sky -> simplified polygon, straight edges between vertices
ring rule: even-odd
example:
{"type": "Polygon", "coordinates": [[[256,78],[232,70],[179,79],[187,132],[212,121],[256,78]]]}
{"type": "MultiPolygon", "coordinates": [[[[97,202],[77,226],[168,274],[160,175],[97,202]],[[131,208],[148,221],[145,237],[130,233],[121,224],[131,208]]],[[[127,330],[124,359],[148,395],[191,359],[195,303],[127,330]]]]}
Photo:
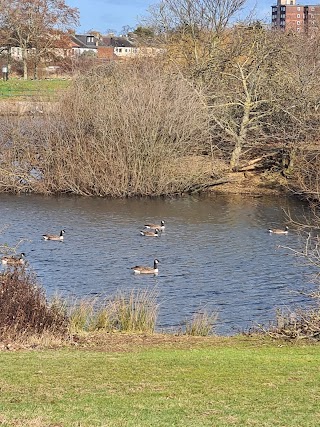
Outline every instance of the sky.
{"type": "MultiPolygon", "coordinates": [[[[147,11],[150,6],[158,3],[158,0],[65,0],[65,3],[69,6],[78,8],[80,13],[80,26],[76,29],[77,33],[85,33],[91,30],[95,30],[105,34],[112,30],[118,35],[122,33],[122,29],[127,26],[134,29],[142,22],[143,17],[147,16],[147,11]]],[[[276,0],[247,0],[246,6],[239,16],[240,19],[248,15],[250,11],[255,10],[254,14],[255,18],[269,23],[271,18],[271,6],[276,4],[276,0]]],[[[311,0],[307,1],[301,1],[297,0],[297,3],[306,4],[318,4],[319,0],[315,1],[311,0]]]]}
{"type": "Polygon", "coordinates": [[[69,6],[78,8],[80,13],[80,26],[77,30],[78,33],[84,33],[90,30],[96,30],[104,34],[106,34],[110,30],[114,30],[115,33],[120,34],[123,27],[128,26],[134,29],[139,23],[141,17],[147,15],[147,10],[150,5],[157,3],[155,0],[65,0],[65,3],[69,6]]]}

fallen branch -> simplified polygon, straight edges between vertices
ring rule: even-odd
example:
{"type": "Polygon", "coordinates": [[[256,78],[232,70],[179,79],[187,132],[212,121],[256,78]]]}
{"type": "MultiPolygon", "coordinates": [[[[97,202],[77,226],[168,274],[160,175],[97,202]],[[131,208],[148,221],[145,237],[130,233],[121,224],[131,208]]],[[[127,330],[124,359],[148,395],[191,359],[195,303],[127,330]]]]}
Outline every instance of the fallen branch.
{"type": "Polygon", "coordinates": [[[202,184],[197,184],[189,188],[187,192],[190,194],[197,193],[195,192],[200,192],[206,189],[211,187],[228,183],[233,182],[235,181],[228,178],[221,178],[210,183],[202,184]]]}
{"type": "Polygon", "coordinates": [[[238,172],[242,172],[251,170],[255,170],[255,169],[268,167],[270,165],[265,165],[264,162],[265,159],[270,158],[279,154],[279,152],[273,152],[261,156],[257,158],[251,160],[247,162],[247,164],[239,168],[238,167],[238,172]]]}

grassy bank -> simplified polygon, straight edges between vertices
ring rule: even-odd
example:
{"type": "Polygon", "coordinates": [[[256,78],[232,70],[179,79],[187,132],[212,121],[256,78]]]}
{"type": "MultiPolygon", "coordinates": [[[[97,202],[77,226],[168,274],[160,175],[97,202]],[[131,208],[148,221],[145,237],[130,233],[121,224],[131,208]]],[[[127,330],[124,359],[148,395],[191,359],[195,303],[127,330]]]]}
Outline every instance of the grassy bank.
{"type": "MultiPolygon", "coordinates": [[[[240,426],[319,426],[318,396],[320,389],[319,346],[315,341],[320,335],[314,332],[319,322],[312,324],[311,319],[318,320],[318,311],[313,318],[304,315],[301,321],[297,315],[293,323],[282,318],[282,329],[271,330],[278,339],[273,342],[267,334],[228,337],[158,334],[153,333],[157,306],[153,304],[155,293],[139,292],[128,296],[121,294],[96,311],[93,305],[84,302],[70,308],[58,298],[48,301],[34,274],[22,267],[15,267],[1,274],[0,313],[0,426],[22,427],[167,426],[240,426]],[[280,337],[290,338],[290,342],[283,341],[280,337]]],[[[208,321],[206,316],[191,324],[190,330],[199,335],[208,321]],[[197,325],[196,332],[191,325],[197,325]]]]}
{"type": "Polygon", "coordinates": [[[59,79],[45,80],[31,80],[11,79],[7,80],[9,81],[0,80],[0,100],[17,100],[26,99],[30,100],[35,97],[37,98],[42,97],[49,98],[56,95],[58,91],[62,91],[68,87],[71,81],[59,79]]]}
{"type": "Polygon", "coordinates": [[[238,337],[230,339],[204,339],[189,345],[188,339],[159,347],[130,344],[130,350],[126,351],[116,346],[114,351],[76,349],[6,352],[0,353],[1,412],[0,425],[7,426],[175,426],[308,426],[318,426],[320,421],[318,402],[320,378],[319,365],[320,353],[318,345],[282,345],[238,337]]]}

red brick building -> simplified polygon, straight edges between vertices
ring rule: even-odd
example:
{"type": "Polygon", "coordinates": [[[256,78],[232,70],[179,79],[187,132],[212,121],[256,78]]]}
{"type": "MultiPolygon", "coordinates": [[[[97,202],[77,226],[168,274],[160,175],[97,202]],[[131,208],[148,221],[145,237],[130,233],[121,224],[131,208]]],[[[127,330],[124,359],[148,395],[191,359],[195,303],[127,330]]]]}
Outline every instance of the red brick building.
{"type": "Polygon", "coordinates": [[[277,5],[272,6],[272,28],[287,31],[292,31],[298,33],[302,33],[310,35],[320,27],[320,5],[306,5],[296,4],[296,0],[277,0],[277,5]]]}

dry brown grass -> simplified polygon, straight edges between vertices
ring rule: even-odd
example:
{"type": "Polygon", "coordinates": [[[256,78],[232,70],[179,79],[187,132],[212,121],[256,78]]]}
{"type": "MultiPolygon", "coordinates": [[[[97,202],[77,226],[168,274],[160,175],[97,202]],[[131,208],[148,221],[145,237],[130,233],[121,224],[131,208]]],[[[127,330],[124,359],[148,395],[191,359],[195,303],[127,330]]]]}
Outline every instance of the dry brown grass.
{"type": "Polygon", "coordinates": [[[195,336],[206,336],[210,335],[214,333],[216,323],[218,319],[218,312],[209,312],[206,310],[200,310],[195,312],[191,319],[187,319],[186,323],[185,332],[186,335],[195,336]]]}

